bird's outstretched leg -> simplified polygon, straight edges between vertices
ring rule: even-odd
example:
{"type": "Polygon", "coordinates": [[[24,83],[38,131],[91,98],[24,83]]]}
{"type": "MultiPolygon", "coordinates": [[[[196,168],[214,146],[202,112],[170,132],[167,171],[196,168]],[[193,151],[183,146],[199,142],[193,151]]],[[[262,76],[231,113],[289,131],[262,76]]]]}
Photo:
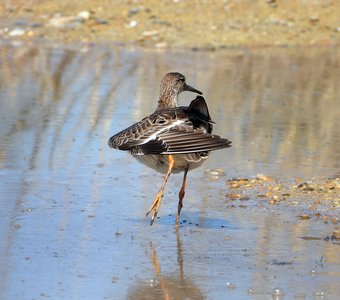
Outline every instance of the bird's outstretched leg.
{"type": "Polygon", "coordinates": [[[163,195],[164,188],[171,173],[175,162],[172,155],[168,155],[168,169],[165,177],[161,187],[159,191],[156,196],[154,201],[150,208],[146,214],[147,217],[153,210],[153,215],[150,222],[150,225],[152,225],[157,215],[161,202],[163,195]]]}
{"type": "Polygon", "coordinates": [[[183,200],[185,193],[186,178],[187,176],[188,171],[188,167],[187,166],[184,172],[184,175],[181,189],[179,193],[178,211],[178,213],[176,219],[176,226],[179,226],[180,217],[180,213],[183,206],[183,200]]]}

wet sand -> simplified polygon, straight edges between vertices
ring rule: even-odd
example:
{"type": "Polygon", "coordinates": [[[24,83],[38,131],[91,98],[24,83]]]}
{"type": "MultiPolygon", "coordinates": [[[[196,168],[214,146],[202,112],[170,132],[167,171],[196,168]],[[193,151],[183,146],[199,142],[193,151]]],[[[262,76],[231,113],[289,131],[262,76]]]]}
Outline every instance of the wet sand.
{"type": "Polygon", "coordinates": [[[292,46],[332,46],[339,45],[340,26],[337,12],[339,8],[337,1],[297,1],[293,0],[281,1],[250,1],[246,0],[238,1],[159,1],[155,0],[147,1],[66,1],[3,1],[0,5],[0,38],[10,40],[18,40],[28,42],[41,41],[48,41],[66,43],[76,42],[130,45],[161,49],[166,48],[220,49],[236,47],[292,46]]]}

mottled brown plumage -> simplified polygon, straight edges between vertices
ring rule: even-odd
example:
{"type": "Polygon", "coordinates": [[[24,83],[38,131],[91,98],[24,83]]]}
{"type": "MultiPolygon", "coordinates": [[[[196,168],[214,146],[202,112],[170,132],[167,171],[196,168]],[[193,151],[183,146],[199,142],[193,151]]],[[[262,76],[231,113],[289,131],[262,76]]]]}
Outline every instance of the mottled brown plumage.
{"type": "Polygon", "coordinates": [[[109,140],[109,146],[116,149],[128,151],[142,163],[160,172],[167,173],[162,186],[155,199],[153,204],[147,214],[153,211],[153,215],[151,221],[151,225],[157,215],[166,182],[171,173],[184,172],[182,187],[179,194],[178,214],[176,220],[176,225],[179,225],[180,212],[185,191],[185,183],[188,170],[199,167],[208,156],[210,151],[226,148],[231,146],[231,141],[212,134],[213,122],[210,117],[207,105],[203,97],[198,95],[190,104],[189,107],[178,107],[178,94],[184,91],[189,91],[201,94],[201,92],[186,84],[184,75],[177,73],[169,73],[162,79],[160,90],[160,95],[157,108],[155,112],[147,117],[113,136],[109,140]]]}

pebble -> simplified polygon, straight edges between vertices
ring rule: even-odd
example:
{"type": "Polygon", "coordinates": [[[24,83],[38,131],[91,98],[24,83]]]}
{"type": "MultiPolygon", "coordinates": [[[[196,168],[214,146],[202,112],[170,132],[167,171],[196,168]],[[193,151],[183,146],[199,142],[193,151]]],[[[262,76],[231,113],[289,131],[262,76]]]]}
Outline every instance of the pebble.
{"type": "Polygon", "coordinates": [[[137,26],[137,21],[135,20],[131,20],[128,25],[129,28],[133,28],[137,26]]]}
{"type": "Polygon", "coordinates": [[[21,28],[16,28],[12,30],[8,33],[8,35],[13,37],[16,36],[21,36],[25,34],[25,30],[21,28]]]}
{"type": "Polygon", "coordinates": [[[235,289],[236,287],[233,283],[227,282],[226,284],[229,289],[235,289]]]}
{"type": "Polygon", "coordinates": [[[256,179],[266,181],[274,181],[274,180],[273,178],[263,174],[257,174],[256,177],[256,179]]]}
{"type": "Polygon", "coordinates": [[[160,19],[153,19],[152,22],[154,24],[160,25],[171,26],[171,25],[172,24],[167,21],[160,19]]]}
{"type": "Polygon", "coordinates": [[[274,299],[279,299],[283,297],[284,295],[284,293],[282,289],[280,288],[275,288],[272,293],[273,300],[274,299]]]}
{"type": "Polygon", "coordinates": [[[96,24],[102,25],[106,25],[110,23],[107,21],[108,20],[96,18],[95,20],[96,24]]]}
{"type": "Polygon", "coordinates": [[[225,173],[223,169],[208,169],[204,172],[207,174],[211,176],[213,176],[220,177],[225,176],[225,173]]]}
{"type": "Polygon", "coordinates": [[[340,230],[336,228],[333,232],[333,235],[336,239],[340,239],[340,230]]]}
{"type": "Polygon", "coordinates": [[[59,14],[50,19],[47,25],[50,26],[63,29],[72,29],[82,24],[84,20],[85,19],[81,18],[72,16],[65,17],[67,16],[60,16],[59,14]]]}
{"type": "Polygon", "coordinates": [[[314,191],[314,187],[313,187],[309,184],[306,182],[300,184],[296,187],[302,189],[304,191],[314,191]]]}
{"type": "Polygon", "coordinates": [[[130,9],[128,13],[128,17],[131,17],[137,14],[141,11],[141,8],[140,7],[136,7],[131,9],[130,9]]]}
{"type": "Polygon", "coordinates": [[[249,295],[253,295],[254,294],[254,290],[250,288],[247,290],[247,294],[249,295]]]}
{"type": "Polygon", "coordinates": [[[163,49],[168,47],[168,43],[164,42],[158,42],[160,43],[156,43],[155,46],[157,49],[163,49]]]}
{"type": "Polygon", "coordinates": [[[158,35],[158,31],[154,30],[150,31],[145,31],[143,32],[143,36],[149,37],[158,35]]]}
{"type": "Polygon", "coordinates": [[[309,19],[311,23],[312,24],[316,24],[319,20],[320,19],[316,16],[311,16],[309,19]]]}
{"type": "Polygon", "coordinates": [[[78,17],[84,19],[84,20],[88,20],[90,18],[91,14],[89,11],[82,11],[78,13],[78,17]]]}
{"type": "Polygon", "coordinates": [[[242,196],[241,194],[237,193],[228,193],[227,195],[226,193],[226,198],[229,200],[236,200],[241,198],[242,196]]]}
{"type": "Polygon", "coordinates": [[[299,217],[300,220],[307,220],[311,219],[311,215],[307,214],[301,214],[299,217]]]}

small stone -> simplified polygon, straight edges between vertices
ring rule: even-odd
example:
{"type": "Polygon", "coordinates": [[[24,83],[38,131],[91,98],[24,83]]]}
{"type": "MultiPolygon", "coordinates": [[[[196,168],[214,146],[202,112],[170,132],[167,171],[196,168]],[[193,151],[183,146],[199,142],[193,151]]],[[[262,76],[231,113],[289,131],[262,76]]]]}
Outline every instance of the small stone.
{"type": "Polygon", "coordinates": [[[270,201],[269,199],[269,204],[273,205],[277,203],[274,201],[276,200],[272,199],[270,201]]]}
{"type": "Polygon", "coordinates": [[[84,20],[88,20],[90,18],[91,14],[89,11],[82,11],[78,13],[78,17],[84,19],[84,20]]]}
{"type": "Polygon", "coordinates": [[[253,295],[254,294],[254,290],[250,288],[247,290],[247,294],[249,295],[253,295]]]}
{"type": "Polygon", "coordinates": [[[241,194],[235,193],[228,193],[227,195],[226,193],[226,198],[229,200],[236,200],[241,198],[241,194]]]}
{"type": "Polygon", "coordinates": [[[141,8],[140,7],[136,7],[131,9],[130,9],[128,13],[128,17],[131,17],[137,14],[141,11],[141,8]]]}
{"type": "Polygon", "coordinates": [[[227,282],[226,284],[229,289],[235,289],[236,287],[233,283],[227,282]]]}
{"type": "Polygon", "coordinates": [[[340,230],[339,229],[335,229],[333,232],[333,235],[335,239],[340,239],[340,230]]]}
{"type": "Polygon", "coordinates": [[[170,25],[172,24],[167,21],[160,19],[153,19],[152,23],[158,25],[159,25],[172,26],[170,25]]]}
{"type": "Polygon", "coordinates": [[[240,197],[239,200],[242,201],[247,201],[251,198],[250,197],[245,195],[245,196],[240,197]]]}
{"type": "Polygon", "coordinates": [[[303,190],[304,191],[314,191],[314,187],[313,187],[309,184],[306,182],[300,184],[296,187],[303,190]]]}
{"type": "Polygon", "coordinates": [[[284,296],[284,293],[282,289],[280,288],[275,288],[272,293],[273,298],[274,297],[279,297],[277,296],[281,297],[284,296]]]}
{"type": "Polygon", "coordinates": [[[156,43],[155,46],[157,49],[163,49],[168,47],[168,44],[165,42],[158,42],[160,43],[156,43]]]}
{"type": "Polygon", "coordinates": [[[256,179],[264,181],[274,181],[274,179],[266,175],[262,174],[257,174],[256,177],[256,179]]]}
{"type": "Polygon", "coordinates": [[[43,24],[41,23],[32,23],[30,27],[33,28],[39,28],[43,27],[43,24]]]}
{"type": "Polygon", "coordinates": [[[16,28],[12,30],[8,33],[8,35],[13,37],[16,36],[21,36],[25,34],[25,30],[21,28],[16,28]]]}
{"type": "Polygon", "coordinates": [[[129,28],[133,28],[137,26],[137,21],[135,20],[131,20],[128,25],[129,28]]]}
{"type": "Polygon", "coordinates": [[[103,19],[96,18],[95,20],[96,24],[101,25],[108,25],[109,23],[107,20],[103,19]]]}
{"type": "Polygon", "coordinates": [[[311,219],[311,215],[307,214],[301,214],[299,217],[300,220],[307,220],[311,219]]]}
{"type": "Polygon", "coordinates": [[[316,24],[319,20],[320,19],[316,16],[311,16],[309,19],[312,25],[316,24]]]}
{"type": "Polygon", "coordinates": [[[149,37],[158,35],[158,31],[154,30],[152,31],[145,31],[143,32],[143,36],[149,37]]]}
{"type": "Polygon", "coordinates": [[[84,21],[84,19],[83,18],[71,16],[67,17],[61,16],[60,14],[56,14],[53,18],[50,19],[47,25],[50,26],[63,29],[73,29],[81,25],[84,21]]]}
{"type": "Polygon", "coordinates": [[[230,182],[230,187],[233,188],[239,188],[240,186],[240,184],[238,183],[232,182],[231,184],[230,182]]]}
{"type": "Polygon", "coordinates": [[[218,177],[226,176],[225,175],[225,173],[223,169],[208,169],[204,172],[207,174],[211,176],[218,177]]]}

